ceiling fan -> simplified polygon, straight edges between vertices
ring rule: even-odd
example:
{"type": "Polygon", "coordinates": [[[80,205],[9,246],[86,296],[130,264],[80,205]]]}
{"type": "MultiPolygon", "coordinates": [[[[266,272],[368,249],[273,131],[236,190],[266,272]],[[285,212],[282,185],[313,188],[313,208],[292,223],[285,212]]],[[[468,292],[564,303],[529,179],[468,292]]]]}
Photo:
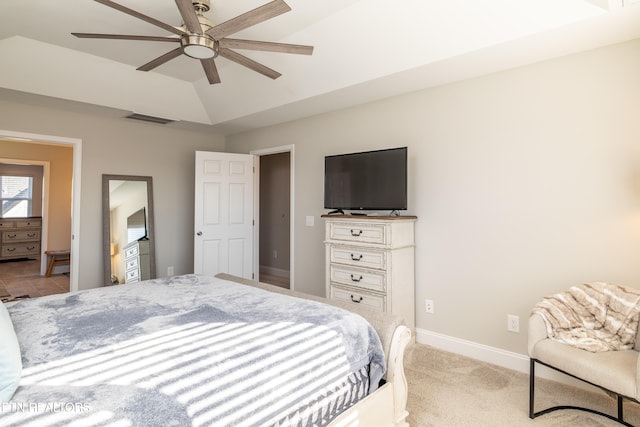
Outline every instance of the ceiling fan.
{"type": "Polygon", "coordinates": [[[314,51],[312,46],[227,38],[227,36],[292,10],[283,0],[275,0],[222,23],[215,25],[203,14],[210,10],[210,0],[175,0],[177,6],[184,23],[178,28],[109,0],[95,0],[95,1],[159,27],[172,33],[170,36],[155,36],[85,33],[70,33],[76,37],[83,38],[114,39],[179,43],[178,47],[137,68],[141,71],[149,71],[183,54],[200,61],[210,84],[216,84],[221,82],[214,58],[220,56],[232,61],[273,79],[280,77],[280,73],[231,49],[276,52],[309,55],[314,51]]]}

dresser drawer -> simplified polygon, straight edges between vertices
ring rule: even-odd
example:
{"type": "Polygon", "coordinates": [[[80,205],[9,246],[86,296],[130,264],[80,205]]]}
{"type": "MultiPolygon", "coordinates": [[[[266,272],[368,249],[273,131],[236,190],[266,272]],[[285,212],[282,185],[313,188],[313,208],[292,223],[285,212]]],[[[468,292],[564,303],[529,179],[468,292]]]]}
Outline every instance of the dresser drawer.
{"type": "Polygon", "coordinates": [[[39,242],[33,243],[28,243],[24,243],[8,244],[3,245],[1,255],[3,257],[30,256],[40,256],[40,246],[39,242]]]}
{"type": "Polygon", "coordinates": [[[376,271],[366,270],[331,264],[330,269],[330,281],[340,283],[360,288],[381,292],[386,292],[386,272],[382,271],[376,271]]]}
{"type": "Polygon", "coordinates": [[[332,240],[336,240],[348,242],[356,242],[372,244],[386,244],[386,224],[377,224],[349,223],[329,222],[329,238],[332,240]]]}
{"type": "Polygon", "coordinates": [[[332,299],[362,306],[378,311],[386,312],[386,299],[383,295],[378,295],[359,290],[344,288],[331,284],[331,299],[332,299]]]}
{"type": "Polygon", "coordinates": [[[125,258],[127,258],[138,255],[139,253],[139,247],[138,245],[134,245],[125,249],[125,258]]]}
{"type": "Polygon", "coordinates": [[[2,229],[11,228],[15,228],[15,221],[11,220],[0,220],[0,230],[2,229]]]}
{"type": "Polygon", "coordinates": [[[25,230],[21,229],[16,231],[2,231],[2,243],[19,242],[26,242],[33,241],[40,242],[40,229],[29,230],[25,230]]]}
{"type": "Polygon", "coordinates": [[[125,268],[127,271],[133,269],[139,269],[140,264],[138,256],[133,258],[129,259],[126,260],[126,264],[125,268]]]}
{"type": "Polygon", "coordinates": [[[126,272],[126,283],[135,282],[139,281],[140,271],[138,268],[136,268],[126,272]]]}
{"type": "Polygon", "coordinates": [[[19,220],[16,220],[15,223],[16,228],[38,227],[42,227],[42,220],[40,219],[23,219],[19,220]]]}
{"type": "Polygon", "coordinates": [[[350,247],[334,245],[330,247],[330,262],[366,268],[370,268],[383,270],[386,269],[387,262],[386,258],[387,258],[386,252],[382,251],[372,250],[355,247],[350,247]]]}

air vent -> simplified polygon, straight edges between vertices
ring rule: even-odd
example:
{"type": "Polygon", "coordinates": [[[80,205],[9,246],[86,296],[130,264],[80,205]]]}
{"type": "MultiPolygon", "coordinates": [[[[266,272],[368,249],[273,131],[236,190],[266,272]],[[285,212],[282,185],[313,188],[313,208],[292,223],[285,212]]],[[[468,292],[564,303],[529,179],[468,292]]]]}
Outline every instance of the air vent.
{"type": "Polygon", "coordinates": [[[136,113],[132,113],[125,118],[136,120],[155,123],[160,124],[165,124],[170,123],[176,121],[172,119],[169,119],[153,116],[136,113]]]}

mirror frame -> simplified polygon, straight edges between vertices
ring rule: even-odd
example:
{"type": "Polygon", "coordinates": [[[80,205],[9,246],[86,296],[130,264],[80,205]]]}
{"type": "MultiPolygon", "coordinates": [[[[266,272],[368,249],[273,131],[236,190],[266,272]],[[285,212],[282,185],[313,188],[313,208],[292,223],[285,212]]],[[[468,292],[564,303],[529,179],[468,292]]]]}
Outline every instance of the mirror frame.
{"type": "Polygon", "coordinates": [[[102,174],[103,215],[103,261],[104,265],[103,286],[110,286],[114,284],[111,281],[111,249],[110,245],[111,239],[110,227],[111,223],[110,218],[110,199],[109,184],[112,180],[135,181],[145,181],[147,184],[147,200],[148,204],[147,221],[147,232],[149,240],[150,279],[156,278],[155,241],[154,213],[153,202],[152,176],[116,175],[102,174]]]}

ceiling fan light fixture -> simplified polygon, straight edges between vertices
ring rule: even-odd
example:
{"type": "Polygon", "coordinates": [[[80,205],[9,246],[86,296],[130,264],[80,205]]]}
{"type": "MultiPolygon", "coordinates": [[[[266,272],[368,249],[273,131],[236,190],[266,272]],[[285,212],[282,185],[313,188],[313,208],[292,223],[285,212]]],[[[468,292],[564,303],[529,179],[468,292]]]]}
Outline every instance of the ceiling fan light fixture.
{"type": "Polygon", "coordinates": [[[181,39],[181,44],[183,52],[188,56],[197,59],[204,59],[215,58],[217,55],[217,48],[215,40],[205,36],[190,34],[188,35],[184,35],[181,39]]]}

